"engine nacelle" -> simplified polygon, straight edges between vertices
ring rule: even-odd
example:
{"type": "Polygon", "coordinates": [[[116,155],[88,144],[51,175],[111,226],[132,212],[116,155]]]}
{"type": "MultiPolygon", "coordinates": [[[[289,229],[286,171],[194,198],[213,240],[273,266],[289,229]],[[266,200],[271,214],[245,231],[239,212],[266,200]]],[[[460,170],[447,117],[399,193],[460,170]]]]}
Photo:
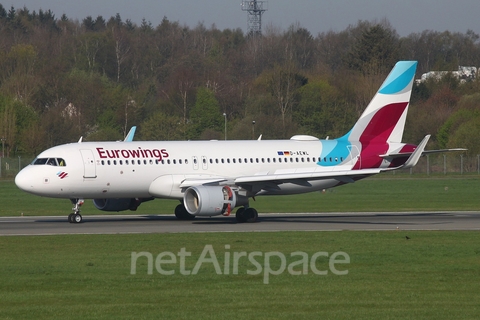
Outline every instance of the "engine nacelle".
{"type": "Polygon", "coordinates": [[[96,208],[103,211],[117,211],[115,212],[129,210],[135,211],[141,203],[142,201],[141,199],[133,198],[119,198],[115,199],[94,199],[93,202],[96,208]]]}
{"type": "Polygon", "coordinates": [[[237,196],[231,188],[227,186],[194,186],[186,189],[184,196],[184,205],[186,209],[191,215],[202,216],[229,215],[231,211],[237,204],[237,196]]]}

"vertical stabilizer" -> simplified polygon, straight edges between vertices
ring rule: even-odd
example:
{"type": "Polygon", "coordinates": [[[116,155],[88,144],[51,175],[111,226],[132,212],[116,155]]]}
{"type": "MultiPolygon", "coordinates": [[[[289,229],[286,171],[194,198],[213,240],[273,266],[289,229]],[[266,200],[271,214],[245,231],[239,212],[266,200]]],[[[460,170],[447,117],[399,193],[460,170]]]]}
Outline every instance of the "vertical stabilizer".
{"type": "Polygon", "coordinates": [[[398,61],[359,119],[349,133],[343,137],[351,141],[359,141],[363,144],[374,143],[397,142],[401,142],[403,133],[414,79],[417,65],[417,61],[398,61]]]}

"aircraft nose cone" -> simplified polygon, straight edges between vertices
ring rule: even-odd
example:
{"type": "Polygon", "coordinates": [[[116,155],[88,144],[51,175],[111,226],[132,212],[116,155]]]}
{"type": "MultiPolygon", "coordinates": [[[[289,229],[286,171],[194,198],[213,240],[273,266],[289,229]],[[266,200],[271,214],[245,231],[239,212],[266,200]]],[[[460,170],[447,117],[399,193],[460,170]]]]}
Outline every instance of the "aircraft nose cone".
{"type": "Polygon", "coordinates": [[[33,189],[33,187],[31,183],[31,179],[29,179],[29,175],[30,176],[26,171],[28,170],[23,169],[16,175],[15,179],[15,183],[18,188],[22,190],[27,192],[31,192],[33,189]]]}

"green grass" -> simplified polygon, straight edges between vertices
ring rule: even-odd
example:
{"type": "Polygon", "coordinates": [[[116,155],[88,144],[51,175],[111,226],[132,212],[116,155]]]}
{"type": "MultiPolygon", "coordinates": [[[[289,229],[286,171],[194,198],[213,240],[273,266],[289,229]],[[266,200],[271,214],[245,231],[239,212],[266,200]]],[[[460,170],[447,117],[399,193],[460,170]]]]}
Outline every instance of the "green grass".
{"type": "MultiPolygon", "coordinates": [[[[319,192],[290,196],[269,196],[257,197],[255,201],[251,201],[251,206],[255,207],[259,212],[300,212],[381,211],[476,210],[480,209],[480,179],[479,175],[451,176],[417,176],[384,174],[354,183],[327,190],[323,193],[319,192]]],[[[66,215],[71,212],[71,205],[69,200],[43,198],[25,193],[19,190],[12,181],[0,181],[0,216],[18,216],[22,213],[27,216],[38,215],[66,215]]],[[[143,203],[135,213],[142,214],[172,214],[178,202],[173,200],[157,200],[143,203]]],[[[82,208],[83,215],[107,214],[106,213],[95,208],[89,199],[82,208]]],[[[124,211],[126,215],[133,211],[124,211]]]]}
{"type": "MultiPolygon", "coordinates": [[[[105,319],[193,318],[272,319],[306,318],[343,319],[428,319],[476,319],[480,315],[478,281],[480,277],[480,248],[477,232],[436,232],[432,231],[352,232],[335,232],[213,233],[187,234],[93,235],[15,237],[0,237],[0,319],[94,318],[105,319]],[[176,273],[170,276],[161,275],[156,270],[148,276],[146,258],[138,260],[136,276],[130,274],[131,252],[151,252],[154,257],[165,250],[176,254],[183,246],[193,254],[187,260],[186,268],[191,271],[206,244],[212,245],[223,268],[225,252],[279,251],[288,256],[289,252],[304,251],[310,256],[317,251],[335,252],[344,250],[350,257],[350,263],[338,268],[349,270],[348,275],[338,276],[331,273],[325,276],[311,274],[294,276],[286,272],[269,278],[269,284],[263,284],[264,275],[247,275],[255,267],[247,261],[240,262],[238,275],[217,275],[212,264],[205,264],[197,275],[186,276],[179,274],[178,265],[170,266],[176,273]]],[[[418,210],[477,210],[480,206],[480,180],[478,176],[439,176],[415,178],[407,176],[381,175],[375,178],[321,192],[293,196],[259,197],[251,204],[261,212],[400,211],[418,210]]],[[[42,198],[27,194],[17,189],[12,181],[0,181],[0,216],[35,215],[65,215],[71,211],[68,200],[42,198]]],[[[172,213],[177,201],[155,200],[142,205],[137,212],[141,214],[172,213]]],[[[104,214],[87,201],[81,212],[86,215],[104,214]]],[[[317,260],[318,269],[327,269],[327,259],[317,260]]],[[[278,268],[279,259],[272,259],[272,269],[278,268]]],[[[256,259],[264,265],[263,257],[256,259]]],[[[290,257],[288,263],[298,260],[290,257]]]]}
{"type": "MultiPolygon", "coordinates": [[[[88,235],[18,237],[0,237],[0,319],[90,318],[105,319],[195,318],[200,319],[289,319],[293,318],[334,319],[477,319],[480,312],[478,282],[480,278],[480,246],[477,232],[408,232],[402,231],[380,232],[343,232],[210,233],[190,234],[88,235]],[[217,275],[211,263],[205,263],[197,275],[180,275],[177,264],[165,268],[177,271],[171,276],[162,275],[155,271],[148,276],[146,259],[138,260],[136,276],[130,274],[131,252],[147,251],[155,256],[164,251],[176,253],[183,247],[193,255],[187,258],[186,269],[191,271],[206,244],[212,245],[222,268],[225,252],[279,251],[288,256],[290,252],[303,251],[311,255],[318,251],[335,252],[344,250],[350,257],[350,264],[341,265],[339,269],[348,270],[348,275],[338,276],[331,273],[325,276],[312,274],[293,276],[287,272],[271,277],[269,284],[263,284],[263,275],[248,275],[245,270],[254,268],[250,263],[240,263],[238,275],[217,275]],[[229,244],[231,249],[225,250],[225,244],[229,244]],[[412,238],[406,241],[405,234],[412,238]]],[[[327,269],[327,260],[318,259],[317,269],[327,269]]],[[[278,268],[278,260],[272,259],[272,269],[278,268]]],[[[289,258],[288,264],[298,259],[289,258]]]]}

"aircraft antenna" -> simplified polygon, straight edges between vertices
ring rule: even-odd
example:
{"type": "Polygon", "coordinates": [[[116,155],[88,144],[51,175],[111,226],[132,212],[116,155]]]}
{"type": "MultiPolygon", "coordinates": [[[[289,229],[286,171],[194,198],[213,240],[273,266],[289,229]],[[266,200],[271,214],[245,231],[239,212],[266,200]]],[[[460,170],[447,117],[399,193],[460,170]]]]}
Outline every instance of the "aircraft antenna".
{"type": "Polygon", "coordinates": [[[268,8],[268,1],[244,0],[241,5],[243,11],[247,11],[248,15],[248,34],[255,35],[261,35],[262,31],[262,23],[261,21],[262,15],[268,8]]]}

